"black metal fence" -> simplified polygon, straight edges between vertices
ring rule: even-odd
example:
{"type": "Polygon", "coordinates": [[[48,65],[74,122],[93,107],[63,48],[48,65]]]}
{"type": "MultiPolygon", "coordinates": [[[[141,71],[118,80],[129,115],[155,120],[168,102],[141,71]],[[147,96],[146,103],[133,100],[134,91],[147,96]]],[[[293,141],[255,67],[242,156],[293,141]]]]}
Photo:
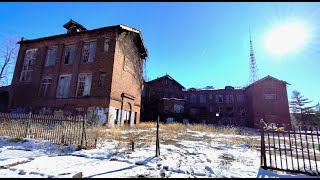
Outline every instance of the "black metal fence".
{"type": "Polygon", "coordinates": [[[9,136],[15,138],[29,138],[37,140],[46,140],[58,144],[69,145],[73,144],[81,147],[88,146],[95,146],[95,141],[93,144],[92,140],[87,138],[86,129],[86,117],[80,116],[65,116],[59,117],[51,115],[46,115],[24,114],[14,114],[0,113],[0,136],[9,136]]]}
{"type": "Polygon", "coordinates": [[[305,128],[297,127],[293,127],[289,130],[280,129],[273,126],[267,128],[263,122],[261,123],[261,167],[265,169],[276,170],[295,173],[299,173],[311,175],[319,175],[319,171],[320,151],[319,153],[320,145],[319,139],[320,134],[317,127],[308,130],[305,128]]]}

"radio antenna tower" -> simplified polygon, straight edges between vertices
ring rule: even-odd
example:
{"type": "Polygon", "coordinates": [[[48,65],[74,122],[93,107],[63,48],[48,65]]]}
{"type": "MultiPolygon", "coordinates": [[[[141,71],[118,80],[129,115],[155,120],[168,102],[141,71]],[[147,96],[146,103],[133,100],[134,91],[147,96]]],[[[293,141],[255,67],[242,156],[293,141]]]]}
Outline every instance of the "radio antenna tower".
{"type": "Polygon", "coordinates": [[[253,47],[251,37],[251,32],[249,28],[250,36],[250,84],[258,80],[258,71],[255,58],[254,55],[253,47]]]}

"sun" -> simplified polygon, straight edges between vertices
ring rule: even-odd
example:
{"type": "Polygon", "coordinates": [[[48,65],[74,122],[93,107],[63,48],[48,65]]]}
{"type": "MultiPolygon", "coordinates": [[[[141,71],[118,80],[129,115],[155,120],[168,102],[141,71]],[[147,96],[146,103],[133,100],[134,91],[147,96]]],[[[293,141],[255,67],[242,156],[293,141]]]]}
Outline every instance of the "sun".
{"type": "Polygon", "coordinates": [[[278,56],[282,56],[296,51],[300,48],[304,46],[307,40],[308,36],[308,32],[306,27],[304,24],[297,22],[290,22],[292,23],[287,23],[277,27],[273,28],[271,31],[267,33],[265,41],[265,46],[268,51],[273,55],[278,56]]]}

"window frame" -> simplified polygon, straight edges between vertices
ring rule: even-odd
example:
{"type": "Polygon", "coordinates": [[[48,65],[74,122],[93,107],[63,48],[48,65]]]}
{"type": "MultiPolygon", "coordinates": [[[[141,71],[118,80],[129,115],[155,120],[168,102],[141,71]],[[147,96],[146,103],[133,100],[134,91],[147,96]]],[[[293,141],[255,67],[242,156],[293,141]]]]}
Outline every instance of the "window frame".
{"type": "Polygon", "coordinates": [[[79,73],[77,83],[76,97],[84,97],[91,96],[92,79],[92,73],[79,73]],[[79,95],[79,91],[80,85],[79,83],[83,83],[84,81],[84,85],[82,95],[79,95]],[[86,79],[87,76],[90,77],[90,85],[86,85],[86,79]],[[88,94],[84,94],[85,92],[85,90],[86,86],[89,86],[88,94]],[[81,78],[84,77],[85,79],[82,81],[80,81],[80,77],[81,78]]]}
{"type": "Polygon", "coordinates": [[[58,46],[50,46],[47,48],[45,62],[44,67],[54,66],[56,62],[57,56],[58,46]],[[54,55],[52,54],[50,53],[52,53],[51,50],[52,50],[55,49],[54,53],[55,51],[54,55]]]}

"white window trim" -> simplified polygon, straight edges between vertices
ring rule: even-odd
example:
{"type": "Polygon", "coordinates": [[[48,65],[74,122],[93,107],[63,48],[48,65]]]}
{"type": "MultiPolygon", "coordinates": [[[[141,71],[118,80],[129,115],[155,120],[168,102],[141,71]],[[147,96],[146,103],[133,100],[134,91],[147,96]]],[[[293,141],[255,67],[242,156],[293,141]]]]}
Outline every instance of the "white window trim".
{"type": "MultiPolygon", "coordinates": [[[[43,92],[41,92],[41,90],[40,91],[41,94],[39,95],[42,97],[48,97],[44,95],[47,94],[44,92],[49,91],[50,91],[50,87],[51,88],[50,86],[48,90],[48,85],[52,86],[50,85],[52,85],[52,76],[43,76],[43,78],[41,80],[41,85],[40,89],[41,89],[42,89],[42,86],[45,85],[45,88],[43,92]],[[50,79],[51,81],[50,83],[46,82],[42,82],[46,79],[50,79]]],[[[49,97],[49,94],[48,95],[49,97]]]]}
{"type": "Polygon", "coordinates": [[[20,75],[20,82],[31,82],[32,78],[33,65],[35,64],[35,61],[37,57],[37,54],[38,48],[32,48],[34,49],[30,49],[26,50],[25,55],[23,61],[22,69],[20,75]],[[34,57],[30,58],[31,59],[26,59],[26,57],[29,51],[36,51],[34,57]],[[31,73],[30,78],[31,79],[22,81],[23,77],[24,77],[23,75],[27,73],[29,73],[27,72],[31,73]],[[24,67],[26,67],[25,71],[24,68],[24,67]],[[28,62],[30,61],[31,63],[28,62]]]}
{"type": "MultiPolygon", "coordinates": [[[[92,80],[92,73],[79,73],[77,83],[76,97],[81,97],[90,96],[91,94],[92,80]],[[78,95],[79,85],[79,82],[80,84],[79,80],[81,76],[87,76],[85,75],[90,75],[91,77],[91,79],[88,92],[90,94],[88,95],[80,95],[82,96],[78,95]]],[[[85,92],[84,90],[83,94],[85,92]]]]}

